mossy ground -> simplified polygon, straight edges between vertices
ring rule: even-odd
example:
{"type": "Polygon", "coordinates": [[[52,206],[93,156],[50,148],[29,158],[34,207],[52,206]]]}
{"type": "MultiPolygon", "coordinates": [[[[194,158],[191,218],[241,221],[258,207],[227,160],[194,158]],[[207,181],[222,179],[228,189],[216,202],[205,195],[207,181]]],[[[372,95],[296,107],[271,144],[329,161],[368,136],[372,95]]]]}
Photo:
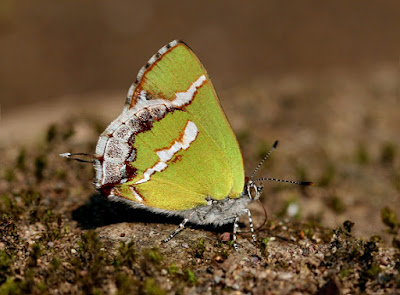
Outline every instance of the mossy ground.
{"type": "MultiPolygon", "coordinates": [[[[93,166],[59,158],[58,153],[70,151],[93,151],[97,136],[105,124],[87,117],[77,117],[49,126],[43,140],[33,145],[2,146],[1,150],[0,213],[0,294],[218,294],[244,293],[263,294],[351,294],[364,292],[368,294],[394,294],[400,290],[400,243],[398,214],[399,176],[398,140],[395,136],[398,112],[393,108],[397,101],[390,85],[370,77],[367,83],[353,81],[351,85],[343,79],[303,81],[289,78],[278,81],[256,81],[252,86],[234,89],[220,96],[233,98],[226,109],[244,152],[247,167],[254,167],[275,139],[283,139],[281,146],[259,174],[268,176],[289,175],[296,179],[316,181],[317,187],[308,188],[272,183],[265,184],[264,200],[269,216],[267,224],[257,232],[258,241],[254,246],[247,231],[237,237],[241,248],[236,253],[224,234],[231,231],[231,225],[216,229],[209,227],[191,227],[166,244],[160,244],[161,239],[174,230],[180,220],[168,218],[107,201],[92,188],[93,166]]],[[[255,203],[252,208],[256,226],[263,221],[263,210],[255,203]]],[[[248,228],[244,219],[243,232],[248,228]]]]}

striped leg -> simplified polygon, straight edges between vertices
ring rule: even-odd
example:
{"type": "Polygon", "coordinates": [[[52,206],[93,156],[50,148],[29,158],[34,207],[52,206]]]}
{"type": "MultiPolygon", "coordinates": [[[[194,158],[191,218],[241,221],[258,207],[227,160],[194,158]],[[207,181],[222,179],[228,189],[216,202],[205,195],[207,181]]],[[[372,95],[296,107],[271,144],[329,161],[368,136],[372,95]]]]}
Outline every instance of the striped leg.
{"type": "Polygon", "coordinates": [[[167,242],[169,241],[174,237],[181,231],[183,230],[185,225],[188,221],[190,219],[186,218],[185,218],[178,227],[169,237],[165,238],[162,242],[166,243],[167,242]]]}
{"type": "Polygon", "coordinates": [[[249,222],[251,232],[252,236],[254,242],[257,242],[257,237],[256,239],[254,228],[252,219],[250,210],[248,209],[244,209],[247,211],[249,222]]]}
{"type": "Polygon", "coordinates": [[[239,216],[236,216],[234,221],[233,232],[233,245],[235,250],[238,251],[238,246],[236,241],[237,237],[236,236],[238,225],[239,220],[239,216]]]}

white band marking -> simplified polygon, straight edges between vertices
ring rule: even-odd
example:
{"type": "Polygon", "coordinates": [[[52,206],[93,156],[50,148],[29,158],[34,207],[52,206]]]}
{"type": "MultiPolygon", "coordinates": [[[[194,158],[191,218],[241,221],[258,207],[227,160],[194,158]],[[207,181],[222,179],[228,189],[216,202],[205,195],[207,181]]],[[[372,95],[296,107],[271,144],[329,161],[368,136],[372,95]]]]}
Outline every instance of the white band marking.
{"type": "Polygon", "coordinates": [[[139,202],[143,202],[143,198],[135,191],[135,189],[130,186],[129,185],[130,190],[134,196],[139,202]]]}
{"type": "Polygon", "coordinates": [[[192,83],[188,90],[184,92],[178,92],[175,94],[175,98],[172,102],[174,106],[180,107],[190,102],[193,98],[197,90],[206,80],[206,77],[203,73],[196,81],[192,83]]]}
{"type": "MultiPolygon", "coordinates": [[[[191,84],[187,91],[181,92],[176,92],[174,100],[155,99],[147,100],[147,92],[142,90],[136,103],[134,106],[130,107],[130,99],[126,104],[123,111],[118,118],[113,121],[100,136],[96,148],[96,156],[101,157],[106,153],[106,148],[110,139],[108,135],[112,134],[115,140],[119,140],[124,148],[123,151],[124,157],[118,157],[118,159],[105,159],[104,163],[95,165],[96,173],[96,179],[95,184],[97,188],[108,183],[112,178],[114,182],[123,178],[121,171],[107,171],[109,170],[105,167],[112,162],[115,164],[120,164],[121,169],[125,167],[124,161],[128,160],[126,151],[127,138],[136,133],[132,130],[126,134],[113,134],[120,128],[140,112],[151,107],[163,106],[164,110],[168,108],[179,108],[190,103],[194,99],[197,89],[201,87],[207,79],[204,74],[191,84]]],[[[145,171],[151,173],[148,177],[155,172],[164,170],[166,167],[156,166],[145,171]],[[160,170],[155,170],[151,172],[151,169],[162,169],[160,170]]],[[[127,97],[133,96],[134,88],[133,88],[128,91],[133,93],[127,97]]],[[[179,149],[172,153],[171,159],[174,154],[181,148],[178,146],[179,149]]],[[[172,47],[178,43],[170,42],[172,47]]],[[[188,130],[197,134],[197,127],[194,125],[196,132],[188,130]]],[[[185,133],[182,142],[186,142],[185,133]]],[[[139,72],[138,78],[142,76],[139,72]]],[[[132,152],[131,157],[135,156],[132,152]]],[[[142,179],[141,181],[145,182],[146,180],[142,179]]],[[[143,72],[146,68],[142,68],[143,72]]],[[[165,52],[159,52],[162,54],[165,52]]],[[[168,155],[162,155],[166,157],[168,155]]]]}
{"type": "Polygon", "coordinates": [[[169,148],[158,151],[157,154],[160,160],[152,167],[146,170],[143,175],[143,179],[140,180],[134,183],[139,184],[146,182],[150,179],[151,175],[156,172],[160,172],[168,167],[167,162],[172,159],[173,156],[182,149],[185,151],[196,138],[198,134],[198,129],[194,122],[188,121],[184,131],[184,133],[181,139],[174,142],[174,144],[169,148]]]}

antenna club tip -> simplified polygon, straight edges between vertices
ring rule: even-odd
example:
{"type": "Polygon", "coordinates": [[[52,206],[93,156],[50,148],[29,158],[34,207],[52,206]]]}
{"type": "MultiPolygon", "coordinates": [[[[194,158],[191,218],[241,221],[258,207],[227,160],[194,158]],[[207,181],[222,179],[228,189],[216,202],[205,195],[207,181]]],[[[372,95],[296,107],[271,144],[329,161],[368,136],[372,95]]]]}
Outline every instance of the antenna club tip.
{"type": "Polygon", "coordinates": [[[276,140],[273,145],[273,148],[276,148],[278,145],[279,141],[277,140],[276,140]]]}
{"type": "Polygon", "coordinates": [[[63,153],[59,154],[59,156],[67,158],[70,158],[71,157],[71,153],[67,152],[68,153],[63,153]]]}
{"type": "Polygon", "coordinates": [[[313,186],[316,185],[312,182],[302,182],[301,184],[304,185],[313,186]]]}

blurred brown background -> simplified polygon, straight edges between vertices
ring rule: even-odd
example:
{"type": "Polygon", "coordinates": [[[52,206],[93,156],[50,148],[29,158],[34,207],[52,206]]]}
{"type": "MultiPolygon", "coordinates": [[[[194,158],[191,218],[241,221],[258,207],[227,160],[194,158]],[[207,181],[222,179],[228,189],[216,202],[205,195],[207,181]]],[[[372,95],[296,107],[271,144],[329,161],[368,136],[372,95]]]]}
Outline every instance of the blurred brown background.
{"type": "Polygon", "coordinates": [[[217,89],[222,89],[246,82],[265,74],[273,76],[296,72],[319,72],[339,68],[360,70],[383,63],[399,63],[400,41],[400,5],[398,1],[316,1],[180,1],[174,4],[168,1],[116,1],[24,1],[2,0],[0,4],[0,93],[3,118],[20,107],[33,106],[40,102],[62,100],[62,96],[116,90],[125,93],[141,65],[162,45],[173,39],[181,39],[187,42],[199,56],[212,76],[217,89]]]}
{"type": "MultiPolygon", "coordinates": [[[[324,189],[313,189],[314,198],[301,199],[306,216],[324,220],[325,224],[336,225],[347,219],[355,220],[360,233],[369,234],[381,229],[379,210],[386,205],[399,211],[399,160],[396,153],[399,143],[399,108],[400,2],[367,0],[303,1],[127,1],[23,1],[1,0],[0,5],[0,93],[1,100],[0,146],[38,141],[51,122],[60,122],[74,114],[88,114],[99,119],[105,124],[118,115],[122,108],[127,90],[142,65],[162,46],[173,39],[182,39],[192,47],[207,68],[234,129],[243,147],[247,171],[258,161],[251,157],[278,138],[286,144],[281,149],[279,166],[275,164],[273,176],[292,178],[304,175],[325,185],[324,189]],[[385,148],[389,149],[389,162],[384,156],[385,148]],[[347,207],[330,210],[323,206],[347,207]]],[[[289,200],[291,193],[281,196],[277,192],[276,199],[289,200]]],[[[273,212],[277,212],[272,198],[269,205],[273,212]]]]}

